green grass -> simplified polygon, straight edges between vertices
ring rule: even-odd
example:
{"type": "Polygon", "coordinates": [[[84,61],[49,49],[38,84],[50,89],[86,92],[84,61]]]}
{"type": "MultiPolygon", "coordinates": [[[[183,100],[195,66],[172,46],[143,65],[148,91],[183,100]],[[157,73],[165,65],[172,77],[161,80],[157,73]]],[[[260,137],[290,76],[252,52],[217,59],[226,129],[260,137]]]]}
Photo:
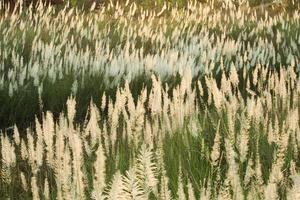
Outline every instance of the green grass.
{"type": "MultiPolygon", "coordinates": [[[[41,95],[32,78],[25,79],[25,84],[14,92],[13,96],[9,97],[9,85],[8,74],[9,70],[19,67],[23,67],[30,62],[33,50],[32,44],[37,32],[34,25],[29,23],[29,16],[23,14],[20,19],[26,26],[24,31],[16,24],[14,32],[5,37],[0,35],[0,51],[9,53],[3,61],[4,84],[0,90],[0,129],[17,124],[22,138],[26,139],[25,131],[29,126],[34,127],[35,116],[41,121],[42,112],[51,111],[55,120],[59,120],[60,115],[67,112],[66,102],[70,95],[74,95],[76,102],[76,110],[75,123],[83,130],[85,120],[89,117],[88,108],[92,100],[100,108],[103,93],[116,102],[116,90],[125,86],[127,72],[121,77],[106,76],[105,69],[111,66],[104,62],[103,69],[94,73],[81,74],[73,71],[64,74],[54,81],[46,73],[41,76],[39,85],[44,86],[41,95]],[[23,59],[24,65],[16,66],[13,61],[13,53],[20,55],[23,59]],[[77,81],[78,87],[77,92],[72,91],[73,84],[77,81]],[[26,36],[23,41],[22,34],[26,36]]],[[[192,118],[186,117],[182,128],[175,131],[168,132],[163,140],[154,144],[155,154],[162,153],[164,164],[169,180],[169,188],[175,197],[177,192],[179,171],[183,174],[184,186],[191,180],[197,198],[202,187],[211,184],[214,198],[224,183],[229,166],[226,160],[225,141],[229,134],[227,110],[218,113],[214,105],[208,105],[208,89],[204,87],[204,97],[200,98],[198,91],[196,94],[199,101],[199,112],[192,118]],[[212,166],[209,158],[212,148],[218,123],[220,123],[221,147],[221,157],[218,166],[212,166]],[[196,121],[200,129],[193,133],[189,127],[192,121],[196,121]]],[[[281,20],[269,30],[265,27],[257,32],[258,24],[254,21],[247,21],[242,25],[230,20],[226,22],[226,29],[222,25],[222,20],[216,27],[211,27],[209,22],[191,22],[181,30],[178,41],[182,42],[187,46],[192,44],[192,38],[189,34],[190,28],[196,28],[193,36],[201,38],[203,34],[203,28],[208,28],[206,32],[213,43],[217,43],[217,39],[224,34],[224,40],[228,39],[245,43],[240,52],[245,52],[247,45],[252,49],[257,48],[258,39],[264,40],[275,47],[276,55],[280,56],[282,60],[264,60],[269,64],[268,73],[278,71],[283,67],[290,64],[289,51],[296,61],[297,74],[299,70],[299,61],[300,25],[299,20],[292,20],[286,13],[283,17],[284,25],[281,20]],[[282,36],[282,43],[276,43],[276,36],[279,32],[282,36]],[[241,33],[248,36],[246,40],[241,40],[241,33]]],[[[168,16],[164,16],[167,31],[163,32],[163,39],[169,42],[169,46],[161,46],[159,41],[152,41],[146,37],[127,35],[126,31],[134,26],[139,27],[147,26],[142,22],[131,20],[128,26],[117,19],[111,19],[109,13],[104,21],[94,20],[99,31],[100,35],[89,37],[82,37],[80,31],[73,28],[67,36],[69,42],[74,37],[73,45],[80,51],[89,49],[92,56],[96,55],[95,39],[102,37],[105,44],[109,44],[109,49],[114,57],[124,50],[126,42],[129,38],[134,50],[145,49],[139,59],[143,59],[149,55],[158,55],[173,48],[183,55],[177,43],[172,40],[172,35],[177,27],[184,25],[186,21],[168,21],[168,16]],[[111,28],[107,33],[107,27],[111,28]]],[[[268,182],[274,158],[274,152],[278,149],[278,145],[274,143],[269,144],[263,122],[257,123],[251,120],[249,132],[249,152],[246,161],[242,162],[237,159],[239,179],[243,180],[250,157],[255,161],[258,155],[261,162],[264,183],[268,182]]],[[[134,143],[122,135],[126,121],[121,117],[116,146],[112,147],[107,153],[106,172],[106,183],[110,182],[118,169],[123,175],[132,165],[141,148],[143,141],[134,143]]],[[[151,73],[156,74],[160,78],[164,88],[168,85],[168,93],[172,99],[172,91],[183,81],[179,73],[168,74],[163,76],[156,72],[148,73],[142,70],[131,79],[129,85],[135,103],[144,87],[149,94],[152,86],[151,73]]],[[[31,192],[22,189],[20,177],[16,175],[21,171],[25,172],[29,177],[32,173],[32,168],[17,155],[17,165],[10,169],[13,175],[11,185],[0,181],[0,197],[15,199],[32,199],[31,192]]],[[[216,80],[219,87],[223,73],[230,74],[229,69],[232,63],[237,63],[240,55],[234,55],[230,57],[222,56],[208,61],[213,69],[210,73],[216,80]],[[224,70],[221,70],[221,57],[224,62],[224,70]]],[[[251,78],[256,65],[262,61],[256,60],[247,67],[243,66],[238,72],[239,76],[239,89],[244,100],[249,99],[249,95],[246,90],[247,79],[251,78]],[[243,74],[245,68],[249,76],[244,79],[243,74]]],[[[96,145],[90,155],[85,150],[84,155],[84,167],[87,173],[86,195],[90,200],[92,193],[93,164],[95,158],[96,145]]],[[[44,162],[37,177],[38,186],[42,187],[45,176],[49,179],[51,194],[51,199],[56,199],[57,193],[53,170],[44,162]]],[[[290,111],[283,106],[282,99],[278,98],[278,102],[274,102],[274,109],[268,113],[268,124],[277,117],[279,122],[279,130],[283,129],[283,124],[290,111]]],[[[63,42],[55,37],[63,33],[63,29],[55,31],[44,28],[39,37],[44,45],[54,41],[55,46],[63,42]]],[[[296,155],[291,144],[286,152],[284,163],[285,177],[288,177],[290,162],[296,155]]],[[[205,86],[205,74],[203,67],[193,78],[191,87],[196,88],[196,81],[200,81],[205,86]]],[[[9,27],[10,17],[0,22],[0,33],[9,27]]],[[[86,19],[83,24],[83,28],[87,29],[89,25],[88,21],[91,14],[79,11],[86,19]]],[[[201,54],[193,56],[193,63],[196,67],[201,65],[201,54]]],[[[287,187],[282,184],[279,189],[280,198],[284,200],[287,187]]],[[[101,113],[100,124],[107,120],[107,107],[101,113]]],[[[238,118],[234,128],[236,133],[240,133],[241,125],[238,118]]],[[[153,6],[147,1],[138,1],[137,3],[147,8],[153,6]]],[[[249,88],[256,92],[264,91],[251,83],[249,88]]],[[[55,11],[51,19],[59,21],[59,11],[55,11]]],[[[161,24],[151,24],[154,31],[159,31],[161,24]]],[[[72,5],[82,6],[83,1],[72,1],[72,5]]],[[[186,7],[186,1],[178,1],[179,7],[186,7]]],[[[261,81],[260,87],[267,87],[267,80],[261,81]]],[[[242,116],[243,110],[238,110],[235,116],[242,116]]],[[[61,51],[62,56],[68,51],[65,46],[61,51]]],[[[237,141],[232,147],[237,151],[238,145],[237,141]]],[[[63,26],[71,26],[71,19],[63,26]]],[[[87,69],[92,67],[88,65],[80,67],[87,69]]],[[[147,109],[146,117],[152,115],[147,109]]],[[[258,5],[259,1],[253,1],[253,5],[258,5]]],[[[151,198],[156,199],[154,194],[150,194],[151,198]]],[[[162,6],[163,2],[159,1],[158,5],[162,6]]],[[[259,55],[264,53],[259,49],[259,55]]],[[[296,166],[300,165],[298,158],[296,166]]],[[[43,58],[38,54],[37,59],[43,58]]],[[[246,193],[251,192],[245,188],[246,193]]],[[[44,191],[40,190],[41,196],[44,191]]],[[[170,2],[172,6],[175,1],[170,2]]],[[[262,109],[266,113],[266,108],[262,109]]]]}
{"type": "MultiPolygon", "coordinates": [[[[86,108],[92,98],[96,102],[100,102],[100,96],[104,93],[113,94],[117,85],[113,86],[108,86],[109,82],[102,82],[103,76],[103,72],[99,72],[93,76],[87,75],[75,78],[76,75],[71,73],[53,83],[46,75],[42,80],[44,89],[41,98],[43,101],[43,106],[44,110],[49,110],[53,112],[56,117],[62,111],[67,98],[71,93],[71,87],[76,79],[78,82],[78,91],[76,95],[76,99],[78,103],[78,122],[84,119],[86,108]]],[[[39,115],[38,90],[34,85],[32,79],[27,79],[23,87],[19,88],[13,97],[8,97],[9,91],[8,83],[4,82],[4,87],[0,88],[0,101],[1,105],[5,105],[0,108],[0,128],[8,127],[16,123],[21,127],[27,127],[35,115],[39,115]]],[[[281,60],[276,60],[274,64],[272,60],[266,61],[272,63],[270,67],[278,68],[282,65],[289,64],[288,57],[285,52],[290,48],[296,59],[300,59],[297,48],[293,48],[291,41],[298,41],[300,29],[300,24],[296,21],[290,21],[287,28],[283,28],[279,22],[273,29],[273,32],[280,32],[283,37],[282,44],[276,44],[275,37],[268,30],[264,29],[257,34],[251,36],[244,41],[246,45],[253,46],[258,37],[263,40],[267,40],[275,46],[276,50],[276,54],[280,55],[281,60]]],[[[17,26],[9,40],[4,43],[3,38],[0,44],[0,51],[9,53],[8,57],[4,60],[4,73],[6,74],[8,70],[14,68],[11,54],[14,48],[23,58],[24,64],[28,63],[31,57],[33,38],[37,32],[30,25],[26,30],[26,37],[23,43],[21,33],[17,26]],[[11,45],[13,40],[18,40],[16,48],[11,45]]],[[[124,48],[124,42],[128,36],[121,37],[121,29],[117,30],[113,29],[121,22],[110,20],[105,23],[99,21],[98,26],[100,30],[108,26],[112,28],[106,37],[112,52],[118,47],[124,48]]],[[[239,38],[241,31],[248,35],[258,26],[253,22],[246,22],[246,25],[241,26],[232,22],[227,22],[226,37],[235,40],[239,38]]],[[[137,37],[133,42],[136,49],[144,48],[144,56],[160,53],[159,44],[152,43],[146,38],[137,37]]],[[[130,85],[133,89],[133,96],[136,98],[143,86],[151,87],[151,85],[147,80],[151,78],[142,74],[134,78],[130,85]]],[[[79,49],[84,49],[89,48],[92,53],[96,50],[93,42],[93,38],[86,38],[82,40],[78,39],[75,43],[79,49]]],[[[191,24],[182,32],[180,36],[182,40],[189,44],[190,42],[186,35],[190,27],[196,26],[196,29],[200,31],[205,24],[198,23],[196,24],[191,24]]],[[[50,30],[44,29],[40,36],[41,40],[46,44],[53,40],[56,34],[50,32],[50,30]]],[[[168,84],[171,89],[176,85],[176,76],[169,75],[161,81],[168,84]]],[[[210,36],[218,37],[222,34],[222,30],[216,27],[208,30],[210,36]]],[[[170,23],[165,34],[166,40],[176,27],[181,24],[170,23]]],[[[219,69],[220,62],[216,60],[214,76],[220,78],[219,69]]],[[[224,58],[226,67],[229,67],[231,62],[236,62],[238,57],[234,56],[230,60],[224,58]]],[[[5,29],[8,26],[9,18],[0,24],[0,31],[5,29]]],[[[73,37],[76,38],[80,33],[74,30],[69,34],[69,38],[73,37]]],[[[24,16],[24,21],[28,20],[28,16],[24,16]]],[[[197,56],[194,63],[198,65],[197,56]]],[[[114,81],[114,77],[111,77],[110,81],[114,81]]],[[[258,60],[251,65],[256,65],[258,60]]],[[[171,42],[171,46],[177,46],[171,42]]],[[[198,77],[202,77],[201,73],[199,73],[198,77]]],[[[137,26],[143,26],[141,23],[137,26]]],[[[65,49],[62,49],[62,55],[65,49]]],[[[119,84],[123,85],[121,80],[119,84]]],[[[128,25],[125,30],[128,29],[128,25]]]]}

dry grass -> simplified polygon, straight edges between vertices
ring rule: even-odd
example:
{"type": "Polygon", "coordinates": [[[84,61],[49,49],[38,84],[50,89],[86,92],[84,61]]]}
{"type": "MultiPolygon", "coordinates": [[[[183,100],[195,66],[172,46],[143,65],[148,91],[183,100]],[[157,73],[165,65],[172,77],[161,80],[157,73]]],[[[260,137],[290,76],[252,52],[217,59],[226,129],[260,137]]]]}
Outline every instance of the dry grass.
{"type": "MultiPolygon", "coordinates": [[[[290,16],[281,13],[261,20],[256,11],[249,15],[238,7],[225,16],[223,12],[204,5],[189,4],[189,9],[178,10],[168,7],[151,13],[133,4],[122,7],[114,4],[99,10],[88,13],[70,7],[56,13],[55,8],[39,6],[34,15],[30,9],[12,13],[6,12],[0,20],[0,32],[3,36],[0,42],[0,79],[1,92],[9,101],[25,86],[31,83],[37,92],[37,99],[41,113],[24,133],[16,126],[0,133],[0,169],[0,197],[16,199],[187,199],[299,199],[300,136],[299,109],[300,104],[299,53],[300,36],[297,30],[300,16],[297,11],[290,16]],[[81,107],[77,105],[81,98],[80,87],[90,84],[98,87],[103,82],[105,86],[94,92],[101,93],[99,100],[91,100],[83,122],[77,123],[76,118],[81,107]],[[62,101],[67,112],[60,111],[58,116],[44,107],[48,101],[62,101]],[[45,87],[48,82],[59,82],[73,76],[65,92],[59,93],[57,88],[45,87]],[[68,96],[67,103],[60,99],[63,94],[68,96]],[[48,89],[54,91],[44,99],[48,89]],[[137,80],[142,74],[145,79],[137,80]]],[[[228,3],[223,9],[231,8],[228,3]]]]}

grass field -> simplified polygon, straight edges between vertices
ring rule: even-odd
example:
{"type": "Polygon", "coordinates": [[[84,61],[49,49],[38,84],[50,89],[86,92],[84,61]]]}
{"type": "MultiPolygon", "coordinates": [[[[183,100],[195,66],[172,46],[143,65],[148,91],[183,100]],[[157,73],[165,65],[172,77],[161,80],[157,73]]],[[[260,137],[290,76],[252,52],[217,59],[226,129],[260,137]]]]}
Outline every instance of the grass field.
{"type": "Polygon", "coordinates": [[[284,1],[256,7],[257,3],[241,3],[237,1],[227,1],[215,7],[218,1],[209,3],[185,2],[181,5],[159,2],[155,5],[144,5],[140,2],[125,2],[117,3],[113,1],[101,6],[94,4],[82,10],[74,5],[46,6],[38,4],[34,7],[19,6],[13,11],[6,9],[0,18],[0,199],[177,199],[181,200],[208,199],[300,199],[300,132],[299,113],[300,81],[299,77],[300,61],[300,15],[294,4],[284,1]]]}

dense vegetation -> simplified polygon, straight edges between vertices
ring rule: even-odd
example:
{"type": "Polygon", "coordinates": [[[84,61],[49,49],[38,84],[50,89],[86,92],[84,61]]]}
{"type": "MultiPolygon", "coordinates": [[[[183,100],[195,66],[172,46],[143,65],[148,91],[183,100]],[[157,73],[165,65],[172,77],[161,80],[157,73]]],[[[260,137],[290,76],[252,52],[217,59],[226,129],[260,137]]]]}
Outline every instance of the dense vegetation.
{"type": "MultiPolygon", "coordinates": [[[[50,110],[56,118],[63,109],[72,87],[76,90],[77,111],[76,122],[82,122],[86,114],[87,107],[92,96],[97,103],[104,91],[113,95],[117,85],[124,84],[125,79],[131,79],[130,86],[134,91],[135,97],[145,83],[150,88],[149,74],[143,71],[150,67],[144,66],[144,62],[154,58],[150,65],[160,66],[169,65],[175,61],[170,61],[172,54],[183,51],[188,54],[184,48],[200,48],[195,52],[189,54],[188,63],[195,71],[195,77],[201,78],[203,72],[199,70],[207,62],[215,61],[211,63],[217,68],[224,56],[226,68],[230,65],[230,60],[236,62],[236,55],[231,55],[214,56],[207,61],[201,57],[203,53],[209,54],[218,38],[232,42],[242,40],[241,35],[245,35],[244,45],[248,45],[251,51],[256,49],[260,40],[264,40],[274,46],[273,52],[268,54],[266,60],[274,67],[290,62],[289,53],[295,54],[296,61],[298,61],[297,46],[299,27],[298,21],[289,16],[284,12],[267,20],[271,21],[279,17],[283,18],[274,21],[270,27],[256,21],[269,17],[258,10],[246,9],[242,7],[238,9],[245,18],[236,20],[239,16],[230,17],[228,8],[234,4],[224,4],[223,10],[212,10],[204,9],[203,15],[190,6],[188,10],[182,9],[176,10],[170,5],[157,10],[147,10],[129,2],[127,6],[111,5],[92,12],[86,12],[69,7],[60,11],[53,7],[49,10],[45,10],[23,7],[23,13],[4,16],[1,19],[0,29],[2,37],[0,42],[1,54],[0,104],[5,106],[0,107],[0,128],[11,127],[15,122],[22,130],[30,125],[36,114],[40,118],[40,110],[50,110]],[[118,76],[107,74],[112,65],[120,65],[118,71],[120,71],[118,76]],[[133,61],[140,70],[133,70],[128,74],[128,66],[133,61]],[[279,32],[281,43],[276,45],[275,32],[279,32]],[[222,12],[228,12],[228,17],[222,19],[222,12]],[[129,53],[129,59],[123,63],[122,59],[129,53]],[[39,96],[43,103],[43,108],[39,105],[39,96]],[[211,14],[210,19],[205,19],[205,14],[211,14]],[[133,48],[141,57],[132,53],[133,48]],[[158,17],[152,12],[161,13],[158,17]],[[186,22],[183,18],[192,17],[186,22]],[[225,20],[228,26],[222,26],[225,20]],[[161,28],[158,23],[164,24],[161,28]],[[105,81],[98,82],[99,78],[105,81]],[[49,59],[54,60],[49,64],[49,59]],[[193,37],[200,41],[194,41],[193,37]],[[167,52],[163,55],[159,55],[163,52],[167,52]],[[285,27],[285,22],[289,24],[285,27]],[[48,55],[44,53],[52,52],[48,55]],[[41,14],[32,14],[36,12],[41,14]]],[[[168,82],[175,86],[180,75],[173,72],[161,78],[163,82],[168,82]]],[[[257,63],[255,54],[251,54],[251,67],[257,63]]],[[[187,62],[185,57],[180,56],[181,53],[177,55],[176,61],[187,62]]],[[[269,46],[263,46],[263,51],[267,51],[269,46]]],[[[222,40],[218,49],[222,51],[222,40]]],[[[239,52],[240,56],[244,56],[245,52],[239,52]]],[[[178,68],[179,63],[175,63],[174,68],[178,68]]]]}
{"type": "Polygon", "coordinates": [[[184,6],[158,1],[157,6],[145,1],[98,4],[91,4],[83,9],[73,5],[45,5],[39,2],[33,6],[19,4],[12,9],[3,9],[0,18],[0,126],[0,169],[0,198],[23,199],[212,199],[299,199],[300,175],[300,132],[299,113],[300,81],[299,77],[300,61],[300,16],[294,4],[274,4],[270,6],[257,8],[238,1],[228,1],[221,3],[217,9],[215,3],[184,2],[184,6]],[[286,12],[288,8],[281,5],[294,5],[293,12],[286,12]]]}

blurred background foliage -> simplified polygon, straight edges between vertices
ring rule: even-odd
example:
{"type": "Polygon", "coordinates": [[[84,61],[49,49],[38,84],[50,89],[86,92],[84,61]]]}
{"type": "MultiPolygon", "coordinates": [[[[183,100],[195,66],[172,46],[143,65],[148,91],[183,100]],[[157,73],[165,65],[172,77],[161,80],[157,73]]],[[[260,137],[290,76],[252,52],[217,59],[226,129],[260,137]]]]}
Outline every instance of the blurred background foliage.
{"type": "MultiPolygon", "coordinates": [[[[135,3],[140,6],[146,9],[151,9],[160,8],[166,4],[169,6],[174,7],[183,8],[187,7],[189,0],[42,0],[45,4],[46,3],[57,5],[62,5],[69,4],[69,5],[87,9],[91,7],[95,2],[97,6],[102,6],[110,4],[114,4],[114,5],[118,2],[120,5],[128,3],[135,3]]],[[[232,2],[236,6],[240,5],[242,6],[248,3],[252,7],[273,7],[279,6],[286,9],[293,10],[298,9],[300,2],[299,0],[227,0],[232,2]]],[[[220,0],[194,0],[194,1],[202,3],[210,4],[215,6],[216,8],[221,7],[222,4],[228,1],[220,0]]],[[[27,4],[25,5],[35,4],[41,0],[22,0],[27,4]]],[[[18,0],[2,0],[6,4],[11,3],[9,4],[15,5],[18,0]]]]}

